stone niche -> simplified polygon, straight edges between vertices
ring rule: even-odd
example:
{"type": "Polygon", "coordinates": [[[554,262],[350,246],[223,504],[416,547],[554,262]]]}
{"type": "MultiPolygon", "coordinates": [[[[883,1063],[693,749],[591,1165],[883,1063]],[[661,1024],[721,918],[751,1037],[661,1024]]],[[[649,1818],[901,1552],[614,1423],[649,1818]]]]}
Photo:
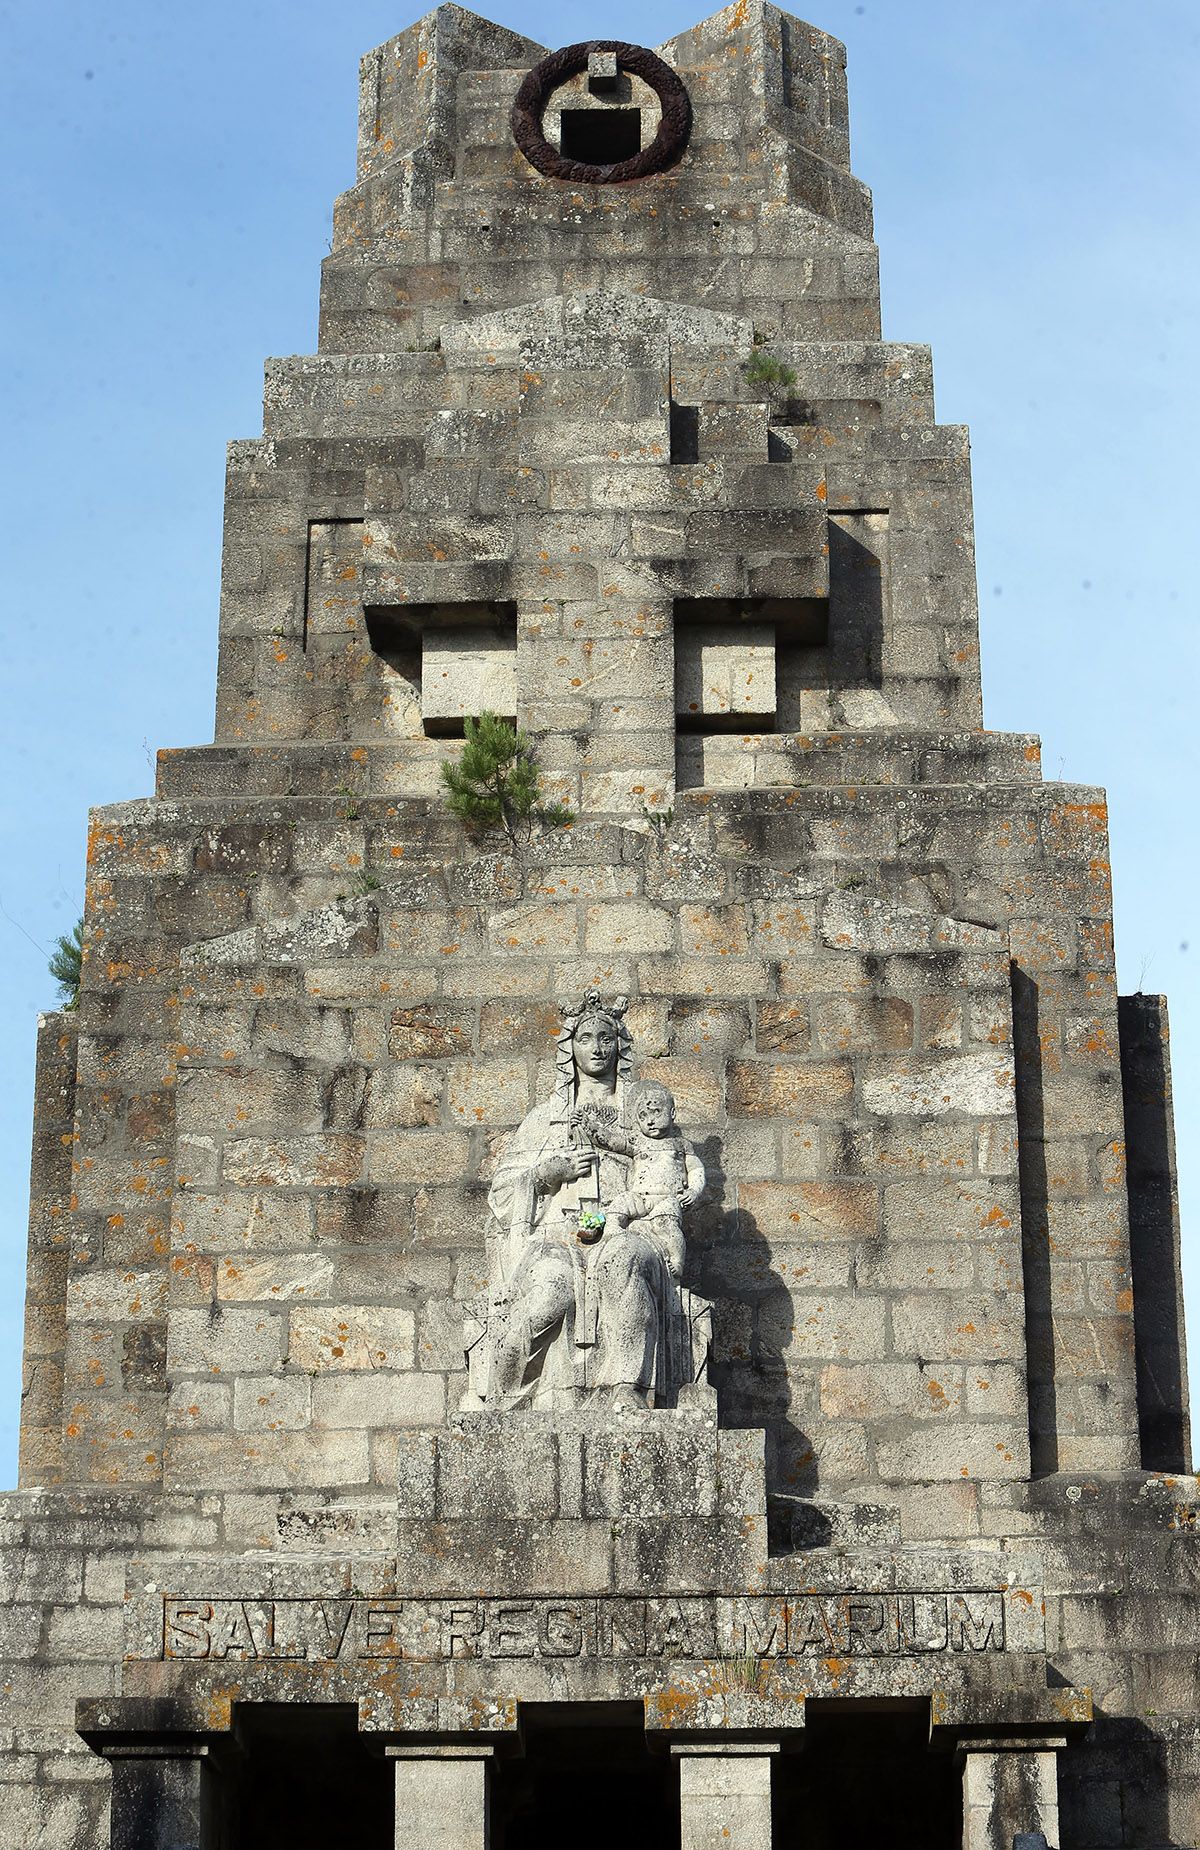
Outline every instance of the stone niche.
{"type": "Polygon", "coordinates": [[[781,708],[785,715],[796,705],[804,655],[827,645],[830,607],[826,599],[696,599],[674,600],[675,704],[677,732],[709,734],[776,731],[781,708]]]}
{"type": "Polygon", "coordinates": [[[774,721],[776,701],[776,639],[773,625],[748,623],[741,625],[715,623],[710,626],[675,631],[676,726],[692,725],[708,730],[743,727],[750,721],[766,725],[774,721]]]}
{"type": "Polygon", "coordinates": [[[487,710],[514,723],[517,711],[517,632],[515,604],[467,602],[368,608],[363,612],[373,654],[395,675],[408,683],[426,736],[462,737],[465,719],[487,710]]]}
{"type": "Polygon", "coordinates": [[[594,165],[606,165],[631,158],[653,142],[661,119],[661,104],[655,91],[640,75],[607,68],[616,65],[615,54],[592,52],[588,70],[568,80],[549,95],[543,119],[543,130],[548,141],[567,159],[594,165]]]}

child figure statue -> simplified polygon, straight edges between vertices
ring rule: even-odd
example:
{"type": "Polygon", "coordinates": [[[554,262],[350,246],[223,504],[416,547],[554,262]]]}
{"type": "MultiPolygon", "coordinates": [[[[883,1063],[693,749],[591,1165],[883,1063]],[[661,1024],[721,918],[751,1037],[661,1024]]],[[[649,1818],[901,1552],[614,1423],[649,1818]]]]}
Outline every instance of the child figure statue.
{"type": "Polygon", "coordinates": [[[651,1081],[639,1087],[632,1109],[637,1131],[625,1133],[615,1123],[595,1122],[589,1126],[592,1138],[600,1146],[633,1159],[628,1189],[609,1203],[608,1216],[620,1227],[640,1222],[639,1230],[652,1239],[660,1251],[672,1278],[678,1282],[683,1272],[685,1249],[682,1212],[698,1200],[705,1183],[705,1171],[691,1144],[678,1132],[674,1096],[663,1084],[651,1081]]]}

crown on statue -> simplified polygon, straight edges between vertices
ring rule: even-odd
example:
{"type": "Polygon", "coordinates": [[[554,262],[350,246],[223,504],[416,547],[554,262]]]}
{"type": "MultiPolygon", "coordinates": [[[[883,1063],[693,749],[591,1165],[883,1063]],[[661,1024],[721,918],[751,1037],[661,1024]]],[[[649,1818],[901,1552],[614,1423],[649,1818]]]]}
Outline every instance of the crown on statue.
{"type": "Polygon", "coordinates": [[[579,1004],[560,1001],[561,1028],[556,1039],[556,1090],[564,1097],[569,1097],[573,1087],[575,1075],[573,1040],[578,1029],[586,1021],[600,1022],[609,1027],[615,1035],[617,1043],[617,1077],[622,1080],[632,1078],[632,1038],[625,1020],[630,998],[621,994],[605,1005],[597,988],[589,988],[579,1004]]]}

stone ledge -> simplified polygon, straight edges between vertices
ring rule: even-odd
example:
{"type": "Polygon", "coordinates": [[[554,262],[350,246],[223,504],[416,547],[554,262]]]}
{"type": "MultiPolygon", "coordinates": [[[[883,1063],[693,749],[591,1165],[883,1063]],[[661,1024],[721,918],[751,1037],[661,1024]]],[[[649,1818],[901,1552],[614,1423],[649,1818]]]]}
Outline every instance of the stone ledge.
{"type": "MultiPolygon", "coordinates": [[[[940,787],[1039,783],[1041,778],[1040,740],[1033,734],[919,732],[893,725],[859,731],[812,734],[747,732],[725,735],[683,735],[680,740],[681,761],[699,768],[706,757],[751,755],[764,761],[761,786],[775,794],[778,788],[940,787]]],[[[456,748],[454,742],[430,737],[399,741],[378,739],[257,745],[224,743],[159,752],[157,793],[160,800],[228,802],[230,796],[266,799],[292,797],[322,798],[345,809],[348,789],[363,797],[401,795],[404,780],[412,782],[411,799],[440,803],[439,763],[456,748]]],[[[739,780],[738,796],[748,793],[739,780]]]]}

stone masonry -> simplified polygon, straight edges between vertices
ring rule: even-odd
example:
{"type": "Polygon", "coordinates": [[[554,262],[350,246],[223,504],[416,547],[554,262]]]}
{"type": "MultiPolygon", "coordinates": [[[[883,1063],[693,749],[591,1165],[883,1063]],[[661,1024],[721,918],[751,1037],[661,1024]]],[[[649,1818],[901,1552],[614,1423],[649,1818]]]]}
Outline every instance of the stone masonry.
{"type": "MultiPolygon", "coordinates": [[[[1104,792],[1042,781],[1038,738],[983,730],[967,432],[935,422],[929,351],[881,339],[869,192],[851,173],[843,49],[765,0],[741,0],[653,53],[601,39],[559,55],[447,3],[362,61],[358,179],[336,204],[316,356],[267,362],[263,436],[229,447],[215,744],[159,753],[156,797],[91,813],[83,993],[40,1025],[19,1488],[0,1499],[1,1846],[225,1849],[307,1841],[338,1778],[356,1842],[465,1850],[539,1845],[552,1815],[555,1753],[618,1807],[624,1791],[687,1850],[858,1843],[1161,1850],[1200,1843],[1197,1488],[1191,1469],[1165,1000],[1116,994],[1104,792]],[[501,1277],[496,1174],[563,1080],[564,1017],[591,990],[621,1025],[624,1086],[666,1085],[691,1162],[682,1276],[657,1272],[650,1303],[705,1332],[700,1376],[627,1377],[615,1402],[587,1385],[543,1400],[472,1393],[464,1353],[518,1301],[501,1277]],[[455,820],[439,775],[482,710],[519,723],[572,822],[513,841],[455,820]]],[[[612,1337],[614,1290],[589,1283],[621,1235],[611,1212],[553,1353],[612,1337]]]]}

